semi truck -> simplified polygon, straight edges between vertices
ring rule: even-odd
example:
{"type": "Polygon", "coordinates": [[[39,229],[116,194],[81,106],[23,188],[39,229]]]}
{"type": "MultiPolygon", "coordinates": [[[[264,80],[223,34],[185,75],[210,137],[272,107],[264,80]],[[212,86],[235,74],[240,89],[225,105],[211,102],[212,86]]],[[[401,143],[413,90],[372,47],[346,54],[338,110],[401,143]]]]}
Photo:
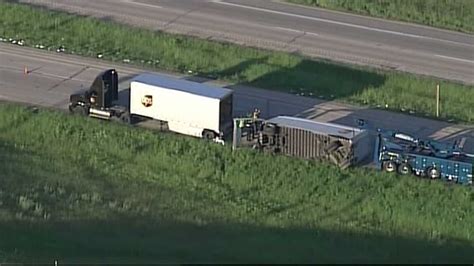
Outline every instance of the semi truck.
{"type": "Polygon", "coordinates": [[[399,131],[383,130],[379,128],[375,145],[374,159],[378,168],[387,172],[395,172],[402,175],[415,175],[432,179],[441,179],[462,184],[472,184],[474,167],[474,155],[466,153],[462,151],[462,141],[457,141],[452,145],[446,144],[431,140],[423,140],[399,131]]]}
{"type": "Polygon", "coordinates": [[[130,114],[126,106],[119,104],[118,99],[118,76],[116,70],[110,69],[101,73],[95,78],[90,87],[86,90],[80,90],[70,96],[69,105],[69,111],[74,114],[89,116],[103,119],[114,120],[119,120],[126,123],[130,123],[130,114]]]}
{"type": "Polygon", "coordinates": [[[116,69],[109,69],[99,74],[88,90],[75,93],[70,96],[69,110],[74,113],[110,120],[116,120],[131,124],[135,119],[152,119],[166,125],[168,130],[178,133],[218,141],[223,141],[224,137],[230,135],[232,128],[233,94],[232,90],[180,79],[173,78],[163,75],[145,73],[137,76],[131,80],[129,98],[125,103],[119,101],[118,84],[118,75],[116,69]]]}
{"type": "Polygon", "coordinates": [[[238,118],[234,119],[234,127],[233,148],[248,147],[277,154],[282,154],[299,158],[321,161],[321,160],[330,162],[344,169],[348,167],[360,164],[366,159],[370,157],[370,140],[368,132],[364,129],[349,127],[337,124],[318,122],[308,119],[286,116],[278,116],[267,120],[248,118],[238,118]]]}

